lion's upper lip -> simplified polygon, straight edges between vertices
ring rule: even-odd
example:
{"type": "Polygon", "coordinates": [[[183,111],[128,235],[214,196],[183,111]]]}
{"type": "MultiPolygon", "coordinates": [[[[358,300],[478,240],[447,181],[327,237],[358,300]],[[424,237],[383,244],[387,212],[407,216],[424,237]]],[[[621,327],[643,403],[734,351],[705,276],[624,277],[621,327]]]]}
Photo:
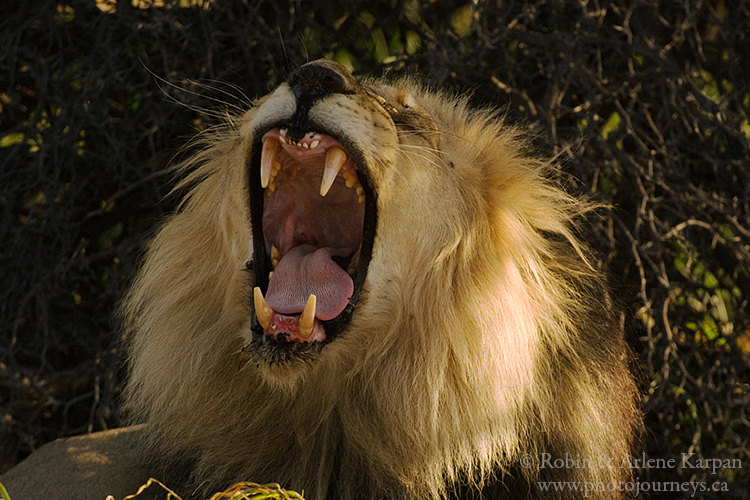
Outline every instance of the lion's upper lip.
{"type": "Polygon", "coordinates": [[[261,140],[262,148],[258,181],[264,193],[262,215],[262,245],[271,265],[264,303],[256,297],[256,314],[265,333],[284,334],[287,340],[322,340],[322,322],[333,320],[342,314],[355,292],[355,284],[351,276],[356,272],[362,248],[365,205],[365,193],[357,175],[357,167],[351,156],[339,142],[329,135],[313,131],[289,133],[283,128],[275,127],[265,133],[261,140]],[[315,295],[314,313],[309,312],[310,295],[315,295]]]}

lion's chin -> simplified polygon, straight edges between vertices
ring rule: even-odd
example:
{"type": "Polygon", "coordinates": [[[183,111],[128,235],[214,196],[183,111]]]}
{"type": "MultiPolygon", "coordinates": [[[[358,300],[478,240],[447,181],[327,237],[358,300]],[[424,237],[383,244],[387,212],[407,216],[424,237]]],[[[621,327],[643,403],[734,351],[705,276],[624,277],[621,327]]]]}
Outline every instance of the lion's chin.
{"type": "Polygon", "coordinates": [[[252,336],[246,341],[243,351],[248,360],[248,365],[254,367],[254,372],[260,376],[264,382],[275,389],[292,394],[307,377],[314,364],[318,362],[327,343],[323,342],[306,342],[284,341],[277,340],[273,335],[263,335],[253,332],[252,336]]]}

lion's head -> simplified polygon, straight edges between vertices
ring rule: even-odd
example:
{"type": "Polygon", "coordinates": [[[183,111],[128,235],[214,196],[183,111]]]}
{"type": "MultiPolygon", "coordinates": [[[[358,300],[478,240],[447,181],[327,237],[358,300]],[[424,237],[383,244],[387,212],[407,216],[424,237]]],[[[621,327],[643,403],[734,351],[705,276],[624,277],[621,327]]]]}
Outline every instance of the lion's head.
{"type": "Polygon", "coordinates": [[[123,307],[131,350],[130,401],[137,419],[148,420],[153,450],[164,457],[191,457],[196,481],[272,481],[305,491],[311,499],[434,498],[474,490],[498,492],[515,487],[537,493],[531,483],[538,477],[617,482],[629,475],[617,466],[627,454],[636,416],[633,385],[625,365],[625,349],[599,277],[575,235],[575,219],[590,208],[549,181],[552,164],[532,157],[518,130],[506,125],[496,112],[469,109],[466,100],[432,92],[412,82],[359,81],[338,64],[319,60],[298,69],[277,89],[205,139],[204,147],[187,165],[188,175],[181,185],[190,189],[178,213],[168,219],[150,246],[138,278],[123,307]],[[539,464],[519,469],[519,456],[544,453],[616,460],[589,468],[554,470],[539,464]]]}

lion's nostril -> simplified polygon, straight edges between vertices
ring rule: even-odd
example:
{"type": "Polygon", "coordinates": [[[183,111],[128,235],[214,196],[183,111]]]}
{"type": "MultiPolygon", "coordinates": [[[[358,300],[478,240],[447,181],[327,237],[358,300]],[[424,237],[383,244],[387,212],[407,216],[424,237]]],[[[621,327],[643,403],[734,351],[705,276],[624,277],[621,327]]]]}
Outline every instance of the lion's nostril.
{"type": "Polygon", "coordinates": [[[296,100],[296,108],[295,112],[288,122],[289,136],[292,140],[299,141],[307,130],[307,120],[310,109],[321,99],[333,94],[354,94],[360,87],[356,79],[340,64],[334,61],[321,59],[304,65],[290,74],[286,82],[291,88],[296,100]]]}
{"type": "Polygon", "coordinates": [[[354,92],[358,85],[356,80],[341,64],[328,60],[318,60],[305,65],[290,74],[288,82],[300,106],[309,106],[324,96],[336,93],[348,94],[354,92]]]}
{"type": "Polygon", "coordinates": [[[315,100],[328,94],[341,92],[345,87],[344,80],[339,74],[328,68],[315,65],[315,66],[306,65],[294,72],[289,78],[289,84],[292,88],[297,100],[315,100]]]}

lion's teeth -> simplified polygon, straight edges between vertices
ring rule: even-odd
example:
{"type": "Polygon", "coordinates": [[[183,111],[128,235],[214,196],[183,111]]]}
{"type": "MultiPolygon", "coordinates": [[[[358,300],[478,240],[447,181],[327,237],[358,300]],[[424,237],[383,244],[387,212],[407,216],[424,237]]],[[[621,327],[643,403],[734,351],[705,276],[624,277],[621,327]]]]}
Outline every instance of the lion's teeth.
{"type": "Polygon", "coordinates": [[[365,200],[365,196],[363,187],[359,183],[356,188],[356,192],[358,196],[358,203],[362,204],[365,200]]]}
{"type": "Polygon", "coordinates": [[[345,180],[347,188],[351,188],[358,184],[358,180],[355,172],[351,169],[347,168],[342,174],[345,180]]]}
{"type": "Polygon", "coordinates": [[[271,179],[272,171],[276,162],[276,155],[281,145],[277,141],[269,139],[263,141],[261,157],[261,170],[260,175],[261,185],[263,188],[267,188],[271,179]]]}
{"type": "Polygon", "coordinates": [[[352,260],[349,264],[347,271],[347,273],[351,275],[352,277],[356,273],[356,269],[358,265],[359,258],[358,254],[355,259],[352,260]]]}
{"type": "Polygon", "coordinates": [[[302,313],[301,313],[298,326],[300,336],[304,339],[308,338],[312,334],[315,320],[316,302],[316,295],[311,294],[302,313]]]}
{"type": "Polygon", "coordinates": [[[267,303],[264,298],[261,289],[258,287],[254,287],[254,303],[256,315],[261,326],[265,331],[269,328],[274,312],[267,303]]]}
{"type": "Polygon", "coordinates": [[[342,176],[344,177],[347,188],[352,188],[356,190],[358,198],[358,203],[364,203],[365,199],[364,191],[354,170],[350,168],[343,169],[342,176]]]}
{"type": "Polygon", "coordinates": [[[271,249],[271,258],[272,268],[275,269],[278,265],[279,261],[280,261],[282,256],[280,251],[274,246],[272,246],[271,249]]]}
{"type": "Polygon", "coordinates": [[[310,149],[314,149],[319,145],[320,141],[319,140],[315,140],[311,143],[310,144],[310,149]]]}
{"type": "Polygon", "coordinates": [[[325,196],[334,182],[339,172],[347,160],[347,154],[342,148],[334,146],[326,150],[325,165],[320,190],[320,195],[325,196]]]}

